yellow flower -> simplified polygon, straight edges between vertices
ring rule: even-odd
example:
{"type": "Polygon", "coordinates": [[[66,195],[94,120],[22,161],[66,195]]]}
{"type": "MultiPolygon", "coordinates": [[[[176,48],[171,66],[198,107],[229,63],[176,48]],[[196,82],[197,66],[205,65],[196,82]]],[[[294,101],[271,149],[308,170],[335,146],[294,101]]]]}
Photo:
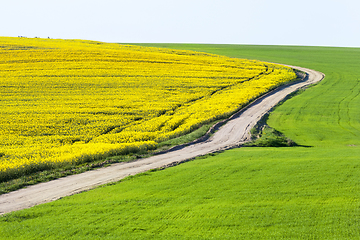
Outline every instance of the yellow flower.
{"type": "Polygon", "coordinates": [[[76,40],[63,40],[16,38],[0,38],[0,115],[0,173],[37,164],[67,162],[81,162],[114,154],[126,153],[130,148],[139,149],[153,148],[158,142],[187,133],[204,123],[230,115],[255,98],[280,85],[296,78],[295,73],[289,68],[273,64],[250,60],[229,58],[212,54],[186,51],[154,48],[76,40]]]}

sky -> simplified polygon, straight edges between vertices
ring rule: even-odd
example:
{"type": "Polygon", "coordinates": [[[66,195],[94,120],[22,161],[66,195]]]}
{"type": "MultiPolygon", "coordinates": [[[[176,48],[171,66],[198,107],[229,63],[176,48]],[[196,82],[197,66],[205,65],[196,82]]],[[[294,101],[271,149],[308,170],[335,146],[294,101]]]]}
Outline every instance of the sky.
{"type": "Polygon", "coordinates": [[[279,45],[327,46],[350,47],[360,47],[360,0],[304,0],[300,1],[280,0],[113,0],[2,0],[0,7],[0,36],[17,36],[70,39],[83,39],[107,42],[128,43],[198,43],[231,44],[279,45]]]}

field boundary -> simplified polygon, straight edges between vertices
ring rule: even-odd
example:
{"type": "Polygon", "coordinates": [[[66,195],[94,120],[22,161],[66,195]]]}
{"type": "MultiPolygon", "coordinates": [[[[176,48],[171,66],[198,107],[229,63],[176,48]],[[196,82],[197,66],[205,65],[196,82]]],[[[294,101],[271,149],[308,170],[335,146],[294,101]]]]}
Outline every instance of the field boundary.
{"type": "Polygon", "coordinates": [[[153,169],[162,168],[176,165],[182,162],[188,161],[196,157],[216,152],[241,146],[245,142],[250,140],[250,130],[259,120],[282,100],[295,91],[320,81],[326,76],[323,74],[314,70],[292,66],[288,66],[301,71],[306,72],[306,76],[302,76],[301,80],[294,81],[279,87],[269,92],[258,98],[234,114],[229,118],[218,123],[211,127],[207,134],[203,137],[188,144],[180,145],[148,158],[141,159],[131,162],[113,164],[111,166],[61,178],[48,182],[42,183],[12,192],[0,195],[0,215],[10,212],[31,207],[40,204],[52,201],[97,187],[97,186],[118,181],[128,176],[133,175],[153,169]]]}

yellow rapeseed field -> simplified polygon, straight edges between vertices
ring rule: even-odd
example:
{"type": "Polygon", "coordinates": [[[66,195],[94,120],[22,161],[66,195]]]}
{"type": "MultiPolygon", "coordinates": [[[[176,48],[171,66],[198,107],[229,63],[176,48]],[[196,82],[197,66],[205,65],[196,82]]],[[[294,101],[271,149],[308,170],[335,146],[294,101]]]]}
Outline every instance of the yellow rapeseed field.
{"type": "Polygon", "coordinates": [[[105,156],[124,153],[138,149],[156,148],[157,143],[189,132],[207,122],[228,116],[236,111],[253,99],[275,87],[296,78],[295,73],[289,68],[273,64],[256,61],[230,58],[221,56],[190,51],[173,50],[96,42],[92,41],[14,38],[0,37],[0,164],[0,174],[48,164],[55,164],[65,162],[81,162],[105,156]]]}

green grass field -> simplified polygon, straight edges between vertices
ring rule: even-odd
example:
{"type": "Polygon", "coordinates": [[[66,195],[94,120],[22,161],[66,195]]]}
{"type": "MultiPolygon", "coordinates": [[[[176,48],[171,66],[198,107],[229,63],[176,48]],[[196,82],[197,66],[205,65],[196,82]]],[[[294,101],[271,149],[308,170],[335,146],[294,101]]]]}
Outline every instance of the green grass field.
{"type": "Polygon", "coordinates": [[[360,239],[360,87],[360,48],[354,48],[218,45],[159,44],[155,46],[203,51],[235,57],[255,59],[301,66],[311,68],[325,73],[326,77],[321,83],[290,99],[279,106],[269,117],[268,124],[300,145],[312,147],[270,148],[258,148],[254,147],[235,149],[182,164],[178,166],[159,171],[153,171],[128,178],[118,183],[25,210],[6,215],[0,218],[0,239],[206,239],[360,239]]]}

